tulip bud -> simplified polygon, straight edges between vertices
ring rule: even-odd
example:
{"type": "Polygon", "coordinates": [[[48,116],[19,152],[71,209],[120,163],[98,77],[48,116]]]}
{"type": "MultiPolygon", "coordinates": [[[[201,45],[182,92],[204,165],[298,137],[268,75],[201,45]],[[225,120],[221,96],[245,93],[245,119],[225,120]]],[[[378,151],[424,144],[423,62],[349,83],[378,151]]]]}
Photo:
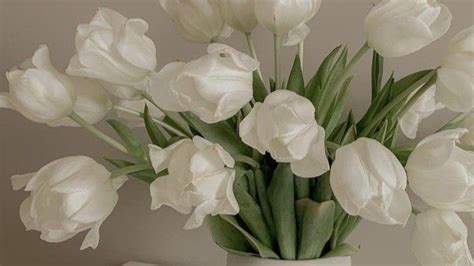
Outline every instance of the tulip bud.
{"type": "Polygon", "coordinates": [[[24,187],[26,191],[30,192],[30,196],[20,205],[20,217],[27,230],[41,231],[41,240],[53,243],[61,242],[70,239],[80,232],[89,230],[82,244],[81,249],[91,247],[95,250],[99,241],[99,229],[101,225],[110,214],[118,201],[117,189],[126,181],[127,177],[121,177],[110,179],[111,173],[105,168],[89,157],[81,156],[72,156],[63,158],[52,162],[41,168],[38,172],[22,175],[12,176],[12,185],[14,190],[18,190],[24,187]]]}
{"type": "Polygon", "coordinates": [[[450,26],[452,18],[451,12],[445,5],[437,3],[437,0],[383,0],[372,9],[368,15],[365,22],[365,31],[369,46],[375,50],[384,57],[391,58],[399,57],[407,55],[417,51],[428,45],[442,36],[447,32],[450,26]]]}
{"type": "Polygon", "coordinates": [[[192,0],[160,0],[160,3],[163,8],[173,20],[179,29],[186,38],[193,41],[206,43],[220,39],[229,37],[233,30],[225,23],[224,19],[221,15],[218,0],[202,0],[198,1],[192,0]]]}
{"type": "Polygon", "coordinates": [[[322,0],[259,0],[255,2],[255,10],[258,21],[270,31],[277,35],[283,37],[283,46],[290,46],[298,44],[304,40],[309,33],[310,29],[305,23],[315,16],[321,4],[322,0]]]}
{"type": "Polygon", "coordinates": [[[443,59],[441,67],[438,71],[438,75],[436,95],[437,99],[449,109],[456,112],[466,112],[471,111],[474,107],[474,25],[458,33],[451,41],[449,47],[449,54],[443,59]]]}
{"type": "Polygon", "coordinates": [[[468,231],[466,226],[455,212],[445,210],[431,209],[416,216],[416,221],[412,236],[412,249],[416,257],[421,265],[444,265],[463,266],[474,265],[473,259],[469,249],[467,241],[468,231]]]}
{"type": "Polygon", "coordinates": [[[375,140],[366,138],[359,138],[354,142],[340,148],[336,151],[336,158],[332,166],[330,176],[330,182],[334,195],[344,210],[349,214],[354,216],[358,215],[363,218],[377,223],[391,225],[398,224],[405,225],[407,222],[412,210],[410,200],[406,191],[407,177],[402,165],[391,151],[375,140]]]}
{"type": "Polygon", "coordinates": [[[252,99],[253,95],[252,73],[258,68],[258,61],[228,46],[218,43],[209,45],[208,54],[186,64],[177,61],[166,66],[152,79],[150,94],[158,105],[165,110],[178,112],[185,111],[190,111],[207,123],[214,123],[228,119],[234,115],[252,99]]]}
{"type": "Polygon", "coordinates": [[[70,79],[65,75],[58,72],[52,65],[49,56],[49,51],[47,46],[43,45],[38,48],[31,60],[31,68],[26,70],[16,69],[6,73],[9,84],[9,93],[0,93],[0,107],[13,109],[19,112],[27,118],[35,122],[52,125],[63,119],[72,113],[75,101],[74,86],[70,79]]]}
{"type": "Polygon", "coordinates": [[[152,200],[151,208],[154,210],[159,208],[163,205],[167,205],[184,214],[188,214],[195,208],[193,213],[183,228],[192,229],[200,226],[208,214],[214,216],[219,214],[236,215],[239,211],[239,206],[233,193],[233,185],[235,177],[234,160],[220,145],[211,143],[203,138],[196,136],[193,140],[187,139],[179,141],[164,149],[154,145],[150,145],[150,158],[156,174],[168,168],[169,174],[158,178],[151,184],[150,189],[152,200]]]}
{"type": "Polygon", "coordinates": [[[252,32],[254,28],[258,25],[258,21],[255,14],[255,4],[256,0],[221,0],[219,1],[221,13],[226,23],[234,29],[244,33],[248,33],[252,32]]]}
{"type": "Polygon", "coordinates": [[[293,173],[301,177],[315,177],[321,175],[329,170],[329,164],[326,156],[325,141],[325,132],[323,128],[318,125],[314,117],[315,109],[312,103],[307,99],[291,91],[285,90],[277,90],[266,97],[264,103],[256,103],[252,110],[241,123],[239,127],[240,136],[244,143],[256,149],[261,153],[269,152],[274,159],[278,162],[290,163],[291,169],[293,173]]]}
{"type": "MultiPolygon", "coordinates": [[[[100,8],[96,15],[89,24],[85,24],[79,25],[76,37],[76,47],[77,53],[71,60],[66,73],[77,76],[99,79],[114,84],[129,87],[139,91],[145,90],[148,86],[148,80],[149,76],[155,69],[157,64],[156,59],[156,49],[153,41],[144,35],[148,29],[148,24],[141,19],[128,19],[117,12],[106,8],[100,8]]],[[[125,95],[122,93],[117,93],[117,95],[125,95]]]]}
{"type": "MultiPolygon", "coordinates": [[[[442,104],[437,103],[435,99],[435,93],[437,87],[433,86],[426,91],[407,111],[399,120],[399,124],[400,128],[405,135],[406,136],[411,139],[415,139],[416,137],[419,125],[422,121],[424,119],[432,115],[436,111],[443,108],[442,104]]],[[[413,97],[416,92],[415,90],[408,98],[409,99],[413,97]]]]}
{"type": "Polygon", "coordinates": [[[409,157],[406,167],[408,175],[411,190],[428,204],[437,208],[466,212],[470,212],[474,211],[474,173],[472,166],[474,163],[474,153],[464,150],[457,146],[459,139],[468,131],[465,129],[455,129],[440,132],[430,136],[421,141],[409,157]]]}

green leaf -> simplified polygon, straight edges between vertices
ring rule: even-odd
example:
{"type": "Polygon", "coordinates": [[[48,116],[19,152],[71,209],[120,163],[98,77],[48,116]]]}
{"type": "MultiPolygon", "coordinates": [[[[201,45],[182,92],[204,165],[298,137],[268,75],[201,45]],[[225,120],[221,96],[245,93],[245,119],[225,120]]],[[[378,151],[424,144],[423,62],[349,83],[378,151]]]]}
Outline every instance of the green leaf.
{"type": "Polygon", "coordinates": [[[251,155],[251,149],[242,142],[240,138],[236,133],[233,128],[229,127],[225,122],[220,122],[212,124],[208,124],[202,121],[197,117],[191,113],[183,114],[186,119],[203,137],[212,142],[220,144],[224,149],[232,155],[239,154],[245,155],[247,156],[251,155]]]}
{"type": "Polygon", "coordinates": [[[395,83],[393,88],[393,92],[390,98],[390,100],[392,100],[408,89],[414,84],[420,84],[414,89],[416,89],[425,83],[431,76],[432,75],[428,75],[434,71],[432,70],[424,70],[409,75],[403,78],[395,83]],[[424,81],[423,80],[425,81],[420,83],[420,81],[424,81]]]}
{"type": "Polygon", "coordinates": [[[144,122],[147,132],[152,143],[159,146],[163,148],[167,146],[167,140],[160,130],[156,125],[152,119],[149,113],[149,110],[147,105],[145,105],[144,114],[144,122]]]}
{"type": "Polygon", "coordinates": [[[244,229],[240,226],[238,222],[234,217],[227,215],[220,215],[221,218],[230,224],[242,234],[247,240],[254,249],[259,253],[260,257],[270,259],[279,259],[279,256],[272,250],[263,244],[244,229]]]}
{"type": "MultiPolygon", "coordinates": [[[[150,170],[143,170],[129,175],[147,183],[151,183],[152,182],[158,177],[166,174],[167,173],[162,173],[156,174],[153,169],[148,169],[150,170]]],[[[104,158],[105,160],[114,166],[119,169],[136,165],[132,162],[131,162],[119,159],[114,159],[104,158]]]]}
{"type": "Polygon", "coordinates": [[[251,195],[254,200],[258,200],[257,193],[255,176],[253,171],[251,170],[247,170],[246,172],[246,176],[248,180],[248,186],[249,190],[248,190],[250,195],[251,195]]]}
{"type": "Polygon", "coordinates": [[[339,245],[338,246],[326,254],[321,258],[341,257],[350,256],[351,256],[355,254],[359,251],[359,247],[354,246],[344,243],[339,245]]]}
{"type": "Polygon", "coordinates": [[[234,186],[234,194],[240,208],[239,216],[245,224],[251,234],[262,243],[262,244],[271,249],[273,245],[273,241],[269,232],[267,229],[266,223],[262,211],[257,203],[252,197],[248,192],[247,194],[246,188],[242,187],[237,183],[234,186]]]}
{"type": "Polygon", "coordinates": [[[255,172],[255,178],[258,200],[261,208],[267,224],[267,228],[269,229],[270,233],[273,237],[274,238],[276,234],[275,225],[274,226],[273,216],[270,204],[267,193],[267,186],[264,174],[259,168],[255,172]]]}
{"type": "Polygon", "coordinates": [[[343,83],[340,94],[339,96],[335,98],[334,103],[333,102],[334,107],[330,109],[328,117],[327,116],[326,120],[329,120],[323,124],[323,126],[326,130],[326,136],[330,136],[337,125],[340,119],[346,103],[348,96],[349,89],[348,91],[348,89],[351,82],[353,78],[353,76],[351,76],[343,83]]]}
{"type": "Polygon", "coordinates": [[[300,225],[298,234],[299,238],[298,252],[297,259],[300,260],[304,260],[315,259],[320,257],[327,241],[331,238],[334,223],[335,203],[332,201],[328,201],[321,203],[317,203],[309,199],[301,199],[296,202],[296,210],[301,209],[296,213],[300,213],[298,222],[300,225]]]}
{"type": "Polygon", "coordinates": [[[413,148],[395,148],[397,149],[393,149],[392,151],[403,166],[405,166],[408,160],[408,159],[413,151],[413,148]]]}
{"type": "Polygon", "coordinates": [[[274,223],[281,256],[287,260],[296,260],[296,231],[295,208],[294,202],[295,198],[294,191],[294,178],[291,170],[289,164],[279,164],[275,171],[267,192],[272,210],[274,223]]]}
{"type": "Polygon", "coordinates": [[[340,45],[331,51],[331,52],[323,61],[315,74],[308,84],[305,89],[305,97],[311,100],[316,107],[317,102],[320,96],[320,92],[323,83],[325,83],[328,77],[330,70],[341,47],[340,45]]]}
{"type": "Polygon", "coordinates": [[[304,178],[296,176],[295,177],[295,191],[296,199],[298,199],[309,198],[310,194],[310,179],[308,178],[304,178]]]}
{"type": "Polygon", "coordinates": [[[265,85],[261,79],[260,76],[257,71],[254,71],[253,74],[253,94],[255,101],[259,102],[263,102],[266,97],[268,93],[267,89],[266,89],[265,85]]]}
{"type": "Polygon", "coordinates": [[[142,145],[138,137],[134,134],[130,128],[120,122],[116,120],[108,120],[109,125],[110,125],[121,139],[129,154],[137,160],[142,162],[146,160],[146,156],[142,145]]]}
{"type": "Polygon", "coordinates": [[[340,244],[340,243],[344,242],[347,237],[355,228],[359,223],[361,219],[359,216],[352,216],[346,213],[342,212],[342,216],[341,214],[336,220],[334,224],[334,229],[333,234],[330,241],[331,243],[331,247],[334,248],[340,244]]]}
{"type": "Polygon", "coordinates": [[[378,94],[381,90],[382,89],[381,87],[383,76],[384,62],[384,58],[381,56],[374,50],[373,52],[372,65],[372,101],[374,101],[378,94]]]}
{"type": "Polygon", "coordinates": [[[290,73],[289,79],[287,85],[287,89],[295,92],[300,95],[304,96],[305,92],[305,86],[304,79],[301,67],[301,62],[299,56],[300,55],[296,55],[294,61],[292,69],[290,73]]]}
{"type": "Polygon", "coordinates": [[[189,137],[193,137],[193,133],[190,128],[186,121],[181,117],[180,113],[171,112],[163,110],[161,110],[165,115],[165,116],[162,121],[173,127],[178,129],[184,133],[189,137]]]}
{"type": "Polygon", "coordinates": [[[333,195],[332,190],[330,184],[330,174],[331,173],[327,172],[326,173],[316,179],[316,186],[314,190],[314,192],[312,196],[312,199],[317,202],[323,202],[331,200],[333,195]]]}
{"type": "Polygon", "coordinates": [[[219,216],[206,216],[206,224],[211,233],[211,235],[215,243],[220,247],[232,253],[243,254],[241,253],[249,254],[253,254],[254,250],[245,237],[242,233],[233,226],[219,216]]]}

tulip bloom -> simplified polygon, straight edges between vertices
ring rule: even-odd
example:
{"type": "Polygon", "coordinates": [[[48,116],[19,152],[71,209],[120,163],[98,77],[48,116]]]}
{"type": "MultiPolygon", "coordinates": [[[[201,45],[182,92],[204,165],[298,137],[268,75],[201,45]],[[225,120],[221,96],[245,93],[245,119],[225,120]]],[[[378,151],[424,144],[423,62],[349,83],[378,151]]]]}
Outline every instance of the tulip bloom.
{"type": "Polygon", "coordinates": [[[470,212],[474,211],[474,170],[471,168],[474,163],[474,153],[464,150],[457,146],[459,139],[468,131],[465,129],[455,129],[441,132],[430,136],[421,141],[412,153],[408,160],[406,167],[411,190],[428,204],[434,207],[444,209],[465,212],[470,212]]]}
{"type": "Polygon", "coordinates": [[[150,93],[156,103],[165,110],[179,112],[190,111],[207,123],[213,123],[225,120],[233,116],[253,98],[252,74],[258,67],[259,63],[251,57],[223,44],[211,44],[208,48],[208,54],[188,63],[175,62],[166,66],[152,79],[150,93]]]}
{"type": "Polygon", "coordinates": [[[9,84],[9,93],[0,93],[0,107],[14,109],[30,120],[35,122],[53,125],[64,119],[73,112],[76,99],[73,82],[65,75],[58,72],[52,65],[49,56],[49,51],[46,45],[42,45],[37,50],[31,60],[31,65],[29,69],[24,70],[18,69],[6,73],[9,84]]]}
{"type": "Polygon", "coordinates": [[[53,243],[65,241],[73,237],[78,233],[89,230],[81,246],[81,250],[89,247],[96,248],[99,241],[99,227],[111,213],[118,200],[117,189],[127,180],[126,176],[110,179],[111,173],[104,167],[88,157],[82,156],[72,156],[63,158],[52,162],[41,168],[38,172],[22,175],[16,175],[11,178],[14,191],[24,187],[31,194],[20,206],[20,217],[27,230],[41,231],[41,240],[53,243]]]}
{"type": "Polygon", "coordinates": [[[234,160],[220,145],[211,143],[203,138],[196,136],[193,140],[187,139],[179,141],[164,149],[154,145],[150,145],[150,158],[156,174],[167,169],[169,174],[158,178],[149,186],[152,199],[151,209],[155,210],[163,205],[167,205],[184,214],[188,214],[195,208],[193,213],[183,228],[192,229],[200,226],[207,215],[216,215],[221,214],[234,215],[239,212],[239,206],[233,193],[233,185],[235,177],[234,160]]]}
{"type": "Polygon", "coordinates": [[[271,32],[283,38],[283,45],[290,46],[298,44],[304,40],[311,30],[309,28],[305,23],[315,16],[320,7],[322,0],[259,0],[255,2],[255,10],[258,21],[271,32]]]}
{"type": "Polygon", "coordinates": [[[268,151],[277,162],[282,162],[289,163],[294,174],[303,177],[315,177],[321,175],[329,170],[329,164],[326,156],[325,141],[325,132],[323,128],[318,125],[314,117],[315,110],[313,104],[305,98],[293,92],[286,90],[277,90],[266,97],[264,103],[256,103],[253,109],[241,123],[239,132],[244,143],[256,149],[263,154],[268,151]]]}
{"type": "Polygon", "coordinates": [[[206,43],[217,40],[221,38],[226,38],[230,36],[233,30],[225,23],[224,19],[221,15],[218,0],[201,0],[197,1],[193,0],[159,0],[162,7],[175,23],[184,36],[188,39],[193,41],[206,43]]]}
{"type": "MultiPolygon", "coordinates": [[[[436,87],[434,86],[427,90],[399,120],[399,125],[402,131],[407,137],[411,139],[415,139],[417,134],[418,128],[422,120],[432,115],[436,111],[443,108],[442,104],[436,102],[435,95],[436,87]]],[[[409,96],[409,100],[417,92],[415,91],[409,96]]]]}
{"type": "Polygon", "coordinates": [[[417,51],[428,45],[442,36],[448,31],[452,19],[452,15],[449,9],[444,5],[439,3],[435,0],[383,0],[372,9],[368,15],[365,22],[365,31],[369,46],[385,57],[390,58],[401,57],[417,51]]]}
{"type": "Polygon", "coordinates": [[[456,213],[451,211],[435,209],[431,209],[416,216],[416,221],[412,236],[412,249],[416,257],[421,265],[446,265],[463,266],[474,265],[474,262],[468,246],[467,240],[468,232],[467,227],[456,213]]]}
{"type": "Polygon", "coordinates": [[[466,112],[471,111],[474,107],[474,25],[458,33],[451,41],[449,47],[449,54],[443,59],[441,67],[438,71],[438,75],[436,95],[437,99],[449,109],[456,112],[466,112]]]}
{"type": "Polygon", "coordinates": [[[334,194],[339,203],[346,212],[351,215],[358,215],[367,220],[382,224],[392,225],[397,224],[405,225],[407,222],[412,210],[410,201],[406,191],[407,177],[403,167],[394,154],[384,146],[375,140],[366,138],[360,138],[354,142],[340,148],[336,152],[336,158],[332,166],[330,176],[330,183],[334,194]]]}
{"type": "Polygon", "coordinates": [[[226,23],[234,29],[244,33],[248,33],[252,32],[254,28],[258,25],[258,21],[256,17],[255,10],[255,4],[256,0],[220,0],[219,3],[221,13],[226,23]]]}
{"type": "Polygon", "coordinates": [[[148,25],[143,19],[128,19],[119,13],[110,9],[104,8],[100,8],[96,15],[89,24],[83,24],[78,26],[76,38],[76,47],[77,53],[71,60],[68,68],[66,72],[71,75],[98,79],[110,83],[122,86],[117,88],[118,92],[114,93],[114,87],[110,90],[115,96],[120,97],[127,96],[134,99],[138,98],[141,91],[145,90],[148,86],[148,80],[150,75],[155,69],[157,64],[156,57],[156,49],[153,41],[144,35],[148,29],[148,25]],[[122,93],[124,89],[133,91],[126,93],[122,93]]]}

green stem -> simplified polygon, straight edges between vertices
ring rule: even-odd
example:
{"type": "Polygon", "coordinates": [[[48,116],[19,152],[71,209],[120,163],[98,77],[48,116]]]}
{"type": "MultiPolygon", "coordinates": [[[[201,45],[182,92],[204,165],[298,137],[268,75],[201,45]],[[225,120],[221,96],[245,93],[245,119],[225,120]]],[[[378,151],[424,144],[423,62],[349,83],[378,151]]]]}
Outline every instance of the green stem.
{"type": "MultiPolygon", "coordinates": [[[[161,126],[171,133],[175,134],[175,135],[183,137],[187,137],[187,135],[183,133],[179,130],[172,126],[156,118],[153,118],[152,116],[152,120],[157,124],[161,126]]],[[[139,117],[143,118],[144,114],[141,112],[136,111],[122,106],[115,105],[114,108],[115,109],[119,111],[133,115],[139,117]]]]}
{"type": "Polygon", "coordinates": [[[118,169],[112,171],[111,178],[128,175],[134,173],[145,170],[151,169],[150,165],[146,164],[140,164],[138,165],[134,165],[118,169]]]}
{"type": "MultiPolygon", "coordinates": [[[[253,42],[250,31],[249,33],[245,33],[245,35],[248,47],[251,55],[254,59],[258,61],[258,59],[254,43],[253,42]]],[[[258,73],[261,79],[263,80],[263,77],[261,72],[260,65],[257,70],[258,73]]]]}
{"type": "Polygon", "coordinates": [[[418,88],[423,84],[426,83],[436,75],[436,69],[430,72],[425,76],[413,84],[408,88],[402,92],[394,99],[389,103],[379,112],[377,114],[372,120],[366,128],[360,133],[359,137],[366,137],[386,116],[390,112],[395,108],[402,102],[406,100],[406,99],[412,92],[418,88]]]}
{"type": "Polygon", "coordinates": [[[235,155],[234,158],[236,162],[240,162],[248,165],[252,167],[253,168],[259,168],[260,166],[260,165],[257,161],[250,157],[243,155],[235,155]]]}
{"type": "Polygon", "coordinates": [[[275,86],[276,90],[281,89],[282,84],[281,77],[281,39],[279,35],[274,34],[274,62],[275,82],[275,86]]]}
{"type": "Polygon", "coordinates": [[[126,148],[120,143],[115,140],[90,124],[78,115],[75,113],[73,113],[68,116],[72,119],[72,120],[90,132],[103,141],[122,152],[128,154],[128,152],[126,148]]]}

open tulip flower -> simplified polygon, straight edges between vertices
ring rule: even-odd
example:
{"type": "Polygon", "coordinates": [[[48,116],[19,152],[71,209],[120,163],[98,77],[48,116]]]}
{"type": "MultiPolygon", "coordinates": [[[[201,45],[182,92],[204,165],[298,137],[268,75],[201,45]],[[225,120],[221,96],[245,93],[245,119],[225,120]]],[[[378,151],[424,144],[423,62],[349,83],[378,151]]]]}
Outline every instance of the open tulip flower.
{"type": "Polygon", "coordinates": [[[142,19],[129,19],[112,9],[100,8],[90,23],[77,27],[76,49],[65,74],[52,67],[47,46],[40,46],[31,59],[8,72],[9,92],[0,94],[0,107],[15,110],[30,120],[52,126],[80,126],[122,153],[127,159],[108,159],[110,170],[86,156],[65,157],[50,163],[34,173],[12,176],[13,189],[25,188],[30,194],[20,207],[20,218],[27,229],[41,232],[41,239],[50,242],[62,242],[84,231],[89,231],[81,248],[97,247],[100,227],[118,202],[117,191],[128,175],[144,183],[150,194],[151,207],[154,211],[165,205],[189,216],[183,228],[193,229],[205,224],[209,229],[216,244],[235,256],[252,256],[244,259],[316,260],[324,258],[329,264],[350,265],[350,257],[359,247],[346,243],[346,239],[362,220],[392,226],[405,226],[414,213],[416,218],[412,241],[413,251],[422,265],[474,265],[467,243],[467,229],[456,212],[474,213],[474,152],[473,25],[456,35],[450,43],[448,55],[436,66],[398,78],[384,78],[384,59],[409,55],[432,43],[448,31],[452,17],[448,7],[435,0],[383,0],[370,11],[365,21],[366,41],[356,53],[349,53],[349,48],[339,46],[330,52],[308,81],[303,77],[304,39],[310,32],[306,24],[322,7],[322,0],[160,0],[160,4],[187,39],[207,44],[207,52],[188,62],[166,62],[157,70],[155,43],[146,35],[149,25],[142,19]],[[370,107],[359,118],[346,109],[355,65],[372,49],[372,90],[370,107]],[[422,120],[444,107],[461,113],[413,147],[400,147],[398,130],[414,140],[422,120]],[[274,74],[266,84],[251,36],[260,23],[274,38],[274,74]],[[249,54],[216,41],[229,36],[233,27],[248,42],[249,54]],[[296,44],[299,48],[287,78],[282,75],[281,49],[296,44]],[[106,120],[117,136],[111,136],[95,127],[112,109],[117,119],[106,120]],[[407,186],[432,209],[423,211],[413,208],[407,186]],[[146,131],[149,140],[142,140],[132,128],[146,131]]]}

